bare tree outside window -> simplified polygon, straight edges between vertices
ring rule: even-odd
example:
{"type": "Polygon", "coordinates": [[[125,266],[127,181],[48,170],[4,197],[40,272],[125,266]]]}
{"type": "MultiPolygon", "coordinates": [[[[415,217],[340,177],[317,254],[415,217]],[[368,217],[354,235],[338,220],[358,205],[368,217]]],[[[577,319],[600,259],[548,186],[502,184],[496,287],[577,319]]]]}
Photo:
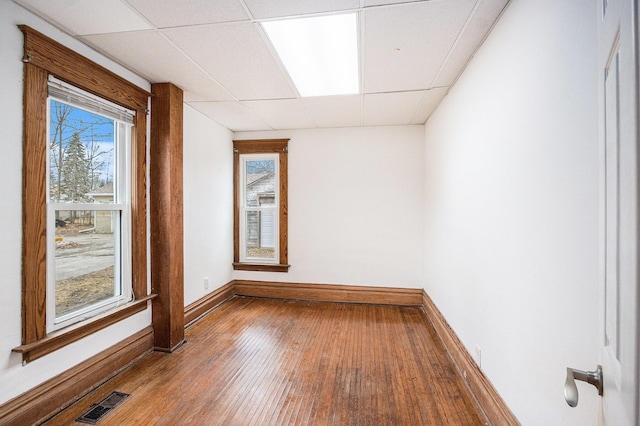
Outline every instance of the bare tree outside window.
{"type": "Polygon", "coordinates": [[[106,117],[80,109],[64,103],[52,100],[50,106],[50,197],[51,201],[60,202],[88,201],[85,195],[113,181],[114,129],[114,121],[106,117]],[[79,190],[85,190],[84,194],[79,194],[79,190]],[[66,152],[71,148],[72,153],[66,152]]]}

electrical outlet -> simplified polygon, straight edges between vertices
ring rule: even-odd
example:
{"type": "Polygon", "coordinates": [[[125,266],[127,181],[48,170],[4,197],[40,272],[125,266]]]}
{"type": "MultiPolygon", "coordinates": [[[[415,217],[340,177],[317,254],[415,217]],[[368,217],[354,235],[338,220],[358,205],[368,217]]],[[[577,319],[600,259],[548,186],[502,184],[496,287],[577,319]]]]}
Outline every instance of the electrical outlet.
{"type": "Polygon", "coordinates": [[[479,368],[480,366],[481,368],[481,360],[482,350],[480,346],[476,344],[475,349],[475,360],[479,368]]]}
{"type": "Polygon", "coordinates": [[[209,277],[205,277],[204,280],[204,289],[207,290],[209,289],[209,277]]]}

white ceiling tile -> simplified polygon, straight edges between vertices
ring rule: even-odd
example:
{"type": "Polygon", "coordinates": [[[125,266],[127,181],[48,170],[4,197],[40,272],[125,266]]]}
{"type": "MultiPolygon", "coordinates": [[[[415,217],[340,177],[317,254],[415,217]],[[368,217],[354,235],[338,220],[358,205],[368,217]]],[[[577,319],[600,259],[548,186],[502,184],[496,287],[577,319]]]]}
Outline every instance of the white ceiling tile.
{"type": "Polygon", "coordinates": [[[292,88],[286,75],[277,63],[255,25],[250,23],[231,23],[162,30],[175,44],[236,97],[241,100],[250,100],[295,98],[296,94],[292,88]]]}
{"type": "Polygon", "coordinates": [[[73,35],[151,82],[171,82],[184,89],[184,101],[232,130],[240,131],[318,127],[346,127],[366,125],[394,125],[423,123],[431,114],[493,24],[508,0],[169,0],[14,0],[63,30],[73,35]],[[339,96],[298,99],[297,92],[269,44],[260,26],[250,19],[271,19],[320,13],[340,13],[349,10],[360,10],[361,35],[362,85],[365,95],[339,96]]]}
{"type": "Polygon", "coordinates": [[[272,128],[279,129],[294,129],[313,128],[317,126],[307,112],[299,99],[285,99],[282,100],[246,101],[241,103],[251,110],[272,128]]]}
{"type": "Polygon", "coordinates": [[[159,28],[222,22],[236,21],[250,19],[239,0],[126,0],[155,25],[159,28]]]}
{"type": "Polygon", "coordinates": [[[421,104],[413,118],[410,124],[424,124],[429,117],[437,107],[447,92],[448,88],[444,87],[438,88],[431,89],[427,91],[421,104]]]}
{"type": "Polygon", "coordinates": [[[364,93],[386,92],[425,89],[429,88],[472,9],[476,0],[449,0],[447,1],[432,1],[408,4],[397,7],[369,9],[364,12],[364,93]]]}
{"type": "Polygon", "coordinates": [[[491,1],[480,1],[459,37],[456,41],[453,49],[433,83],[433,86],[450,86],[455,80],[480,44],[481,43],[508,2],[508,0],[493,0],[491,1]]]}
{"type": "MultiPolygon", "coordinates": [[[[364,0],[364,7],[378,6],[383,5],[401,4],[404,3],[412,3],[420,0],[364,0]]],[[[421,0],[423,1],[431,1],[429,0],[421,0]]]]}
{"type": "Polygon", "coordinates": [[[321,1],[315,0],[243,0],[255,19],[261,19],[291,16],[325,12],[342,11],[359,8],[360,0],[325,0],[321,1]]]}
{"type": "Polygon", "coordinates": [[[63,28],[72,34],[77,35],[95,34],[149,29],[154,28],[127,3],[121,0],[55,0],[17,0],[18,3],[33,11],[37,14],[63,28]]]}
{"type": "Polygon", "coordinates": [[[165,82],[173,83],[185,91],[185,100],[199,100],[220,101],[233,100],[232,96],[213,79],[187,58],[164,37],[155,30],[86,36],[82,39],[118,62],[122,63],[152,83],[165,82]],[[121,47],[127,45],[127,50],[121,47]]]}
{"type": "Polygon", "coordinates": [[[375,94],[364,94],[364,125],[368,126],[387,125],[406,125],[410,124],[424,97],[426,91],[416,91],[412,92],[383,93],[375,94]]]}
{"type": "Polygon", "coordinates": [[[273,129],[239,102],[187,102],[190,106],[216,121],[223,126],[233,131],[271,130],[273,129]]]}
{"type": "Polygon", "coordinates": [[[350,95],[346,96],[337,96],[323,97],[303,98],[302,101],[308,111],[316,123],[320,127],[351,127],[360,126],[362,122],[362,95],[350,95]]]}

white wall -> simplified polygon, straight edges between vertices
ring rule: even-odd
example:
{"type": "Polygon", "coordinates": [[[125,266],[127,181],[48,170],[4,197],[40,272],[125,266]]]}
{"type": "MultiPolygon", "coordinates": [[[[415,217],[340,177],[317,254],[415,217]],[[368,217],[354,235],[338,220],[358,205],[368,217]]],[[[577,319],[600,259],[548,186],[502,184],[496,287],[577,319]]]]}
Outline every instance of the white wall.
{"type": "Polygon", "coordinates": [[[149,86],[147,82],[102,57],[82,44],[58,31],[10,1],[2,0],[0,4],[0,89],[0,116],[2,120],[2,154],[0,160],[1,185],[0,186],[2,237],[0,244],[0,270],[2,274],[0,281],[0,377],[0,404],[14,397],[122,340],[149,325],[151,321],[149,310],[142,312],[22,367],[20,355],[12,353],[11,349],[21,344],[21,282],[22,204],[22,83],[23,73],[22,59],[23,37],[16,25],[27,24],[148,90],[149,86]]]}
{"type": "Polygon", "coordinates": [[[185,285],[184,292],[185,306],[195,301],[232,280],[233,244],[233,151],[231,131],[219,125],[186,104],[184,110],[184,150],[183,154],[184,168],[184,273],[185,285]],[[209,277],[209,289],[204,288],[204,277],[209,277]]]}
{"type": "Polygon", "coordinates": [[[422,278],[424,195],[424,126],[398,126],[394,127],[380,127],[236,133],[233,139],[289,138],[289,261],[291,267],[288,273],[270,273],[235,271],[234,278],[289,282],[331,284],[366,285],[412,288],[422,288],[422,278]]]}
{"type": "Polygon", "coordinates": [[[472,355],[477,344],[482,348],[482,368],[523,425],[596,425],[599,400],[594,387],[579,383],[580,406],[571,410],[562,398],[566,366],[592,370],[598,362],[597,332],[598,222],[598,139],[596,43],[597,2],[542,0],[513,0],[488,39],[426,126],[426,163],[425,288],[472,355]]]}

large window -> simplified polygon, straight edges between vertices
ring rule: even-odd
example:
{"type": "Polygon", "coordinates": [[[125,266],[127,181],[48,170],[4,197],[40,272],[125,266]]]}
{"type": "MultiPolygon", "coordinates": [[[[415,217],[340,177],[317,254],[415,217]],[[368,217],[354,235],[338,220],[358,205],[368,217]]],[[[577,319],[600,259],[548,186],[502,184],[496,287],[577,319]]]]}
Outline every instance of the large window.
{"type": "Polygon", "coordinates": [[[49,135],[47,224],[55,224],[47,228],[47,252],[56,254],[47,257],[47,331],[51,332],[93,316],[130,301],[132,297],[131,281],[130,206],[130,155],[134,112],[123,108],[56,80],[50,77],[48,109],[49,135]]]}
{"type": "Polygon", "coordinates": [[[260,140],[234,141],[234,270],[254,270],[284,272],[288,271],[287,226],[287,138],[277,140],[260,140]]]}
{"type": "Polygon", "coordinates": [[[12,350],[22,354],[24,362],[29,362],[147,308],[149,298],[147,287],[145,158],[146,146],[146,117],[149,93],[27,26],[20,26],[24,36],[23,218],[22,345],[12,350]]]}

